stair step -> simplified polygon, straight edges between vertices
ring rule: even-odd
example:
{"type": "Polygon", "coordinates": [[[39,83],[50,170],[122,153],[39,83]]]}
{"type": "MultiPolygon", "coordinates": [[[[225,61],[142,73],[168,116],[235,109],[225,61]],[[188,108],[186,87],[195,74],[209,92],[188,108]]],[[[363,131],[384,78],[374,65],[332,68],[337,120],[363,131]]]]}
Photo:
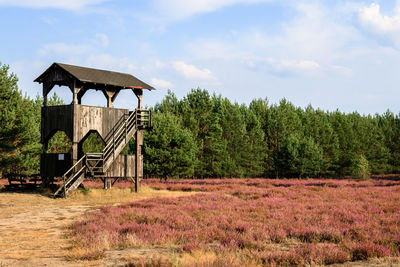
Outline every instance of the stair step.
{"type": "Polygon", "coordinates": [[[69,196],[72,192],[76,190],[83,181],[85,177],[82,173],[79,178],[73,183],[72,184],[66,191],[66,196],[69,196]]]}

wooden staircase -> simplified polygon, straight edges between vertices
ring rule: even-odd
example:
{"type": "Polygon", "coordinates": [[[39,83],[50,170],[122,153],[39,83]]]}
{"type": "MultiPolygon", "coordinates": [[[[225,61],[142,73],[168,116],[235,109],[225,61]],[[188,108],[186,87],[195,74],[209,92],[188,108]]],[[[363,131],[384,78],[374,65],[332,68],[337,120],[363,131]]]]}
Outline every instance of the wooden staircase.
{"type": "Polygon", "coordinates": [[[105,139],[106,146],[101,153],[91,153],[83,155],[62,177],[63,178],[63,182],[54,194],[54,197],[67,197],[80,186],[86,176],[98,177],[102,177],[107,171],[132,137],[133,137],[138,129],[145,129],[151,127],[151,111],[149,110],[138,109],[122,116],[107,135],[105,139]]]}

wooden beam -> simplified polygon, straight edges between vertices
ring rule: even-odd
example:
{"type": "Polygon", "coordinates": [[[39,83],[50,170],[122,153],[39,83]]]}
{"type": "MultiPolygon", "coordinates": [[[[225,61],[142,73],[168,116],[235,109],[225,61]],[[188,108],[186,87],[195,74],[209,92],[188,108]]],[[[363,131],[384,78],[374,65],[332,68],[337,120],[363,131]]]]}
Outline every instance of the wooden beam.
{"type": "Polygon", "coordinates": [[[88,89],[86,87],[82,87],[80,91],[78,92],[77,96],[78,100],[78,104],[82,104],[82,98],[87,91],[88,89]]]}
{"type": "Polygon", "coordinates": [[[111,96],[111,101],[114,102],[116,98],[121,90],[122,89],[117,89],[114,93],[112,97],[111,96]]]}
{"type": "Polygon", "coordinates": [[[143,91],[142,89],[138,89],[136,88],[137,89],[132,89],[138,99],[138,109],[141,109],[142,107],[143,91]]]}
{"type": "Polygon", "coordinates": [[[78,95],[83,88],[83,86],[76,82],[78,81],[74,80],[69,83],[69,87],[71,90],[73,94],[73,97],[72,104],[78,104],[78,95]]]}
{"type": "Polygon", "coordinates": [[[141,130],[137,129],[136,134],[136,149],[135,168],[135,192],[139,192],[140,190],[140,180],[141,154],[141,139],[142,135],[141,130]]]}
{"type": "Polygon", "coordinates": [[[107,101],[107,107],[109,108],[113,107],[113,104],[111,100],[112,96],[112,92],[108,91],[108,90],[103,88],[103,89],[100,90],[103,92],[103,93],[107,101]]]}
{"type": "Polygon", "coordinates": [[[55,85],[56,84],[50,81],[48,82],[43,82],[43,106],[47,106],[47,97],[49,93],[55,85]]]}

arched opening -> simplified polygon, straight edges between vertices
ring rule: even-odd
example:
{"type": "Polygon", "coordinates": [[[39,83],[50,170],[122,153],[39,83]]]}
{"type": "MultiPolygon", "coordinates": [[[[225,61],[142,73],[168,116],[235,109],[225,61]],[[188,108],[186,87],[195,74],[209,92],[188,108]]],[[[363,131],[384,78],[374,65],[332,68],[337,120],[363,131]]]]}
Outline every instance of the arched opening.
{"type": "Polygon", "coordinates": [[[47,96],[47,105],[50,106],[64,105],[68,105],[72,103],[73,97],[73,95],[69,87],[65,86],[59,86],[55,85],[49,92],[47,96]]]}
{"type": "Polygon", "coordinates": [[[51,136],[51,137],[48,142],[47,153],[70,153],[70,152],[72,148],[72,143],[70,139],[66,134],[64,131],[58,130],[51,136]]]}
{"type": "Polygon", "coordinates": [[[105,96],[101,90],[87,90],[83,95],[81,99],[81,104],[84,105],[96,106],[103,107],[107,107],[107,100],[105,96]]]}
{"type": "Polygon", "coordinates": [[[90,130],[82,140],[81,143],[82,152],[83,154],[94,153],[101,153],[105,147],[105,144],[102,138],[96,130],[90,130]]]}

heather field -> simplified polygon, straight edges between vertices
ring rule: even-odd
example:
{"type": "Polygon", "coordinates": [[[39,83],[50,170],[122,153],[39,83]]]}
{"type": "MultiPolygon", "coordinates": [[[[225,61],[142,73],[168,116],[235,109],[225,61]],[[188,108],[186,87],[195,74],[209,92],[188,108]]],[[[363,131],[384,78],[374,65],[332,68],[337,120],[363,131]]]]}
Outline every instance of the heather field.
{"type": "MultiPolygon", "coordinates": [[[[172,198],[147,199],[117,206],[107,206],[85,214],[70,230],[75,244],[71,251],[71,257],[83,259],[96,259],[104,257],[107,250],[113,249],[130,248],[163,250],[162,256],[156,259],[151,258],[151,264],[161,265],[196,266],[209,266],[316,265],[362,261],[379,258],[399,260],[400,252],[400,181],[377,179],[364,181],[348,180],[307,180],[229,179],[175,180],[164,182],[152,179],[143,181],[146,185],[159,190],[182,191],[193,191],[198,193],[187,196],[172,198]]],[[[133,264],[148,264],[150,259],[139,258],[131,260],[133,264]]],[[[127,182],[122,182],[119,186],[130,186],[127,182]]]]}

